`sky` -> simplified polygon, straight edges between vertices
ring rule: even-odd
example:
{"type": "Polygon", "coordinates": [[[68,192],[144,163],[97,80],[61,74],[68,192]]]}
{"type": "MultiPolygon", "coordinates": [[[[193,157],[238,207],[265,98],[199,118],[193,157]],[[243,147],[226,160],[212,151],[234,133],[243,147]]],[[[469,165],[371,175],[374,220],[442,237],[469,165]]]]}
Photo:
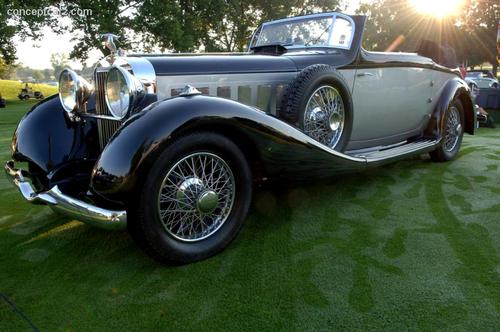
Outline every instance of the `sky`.
{"type": "MultiPolygon", "coordinates": [[[[71,41],[71,34],[67,33],[58,35],[54,33],[48,28],[43,28],[44,33],[42,39],[36,40],[28,39],[24,41],[19,40],[19,38],[16,39],[16,46],[18,61],[24,65],[36,69],[40,69],[51,68],[50,59],[51,54],[56,53],[64,53],[69,55],[75,43],[71,41]]],[[[102,56],[101,52],[96,50],[90,54],[87,64],[90,65],[94,63],[102,56]]],[[[355,10],[359,5],[360,0],[351,0],[345,13],[354,13],[355,10]]],[[[75,69],[81,69],[81,64],[73,61],[69,65],[75,69]]]]}

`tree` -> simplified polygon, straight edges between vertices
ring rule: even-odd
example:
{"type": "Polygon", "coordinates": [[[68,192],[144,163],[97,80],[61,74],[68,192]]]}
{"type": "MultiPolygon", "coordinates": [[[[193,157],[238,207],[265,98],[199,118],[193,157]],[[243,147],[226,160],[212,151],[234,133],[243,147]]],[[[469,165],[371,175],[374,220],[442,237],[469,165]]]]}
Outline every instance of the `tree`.
{"type": "Polygon", "coordinates": [[[64,68],[68,67],[68,64],[69,60],[67,55],[62,53],[53,53],[50,58],[51,66],[52,64],[54,74],[56,78],[58,77],[60,73],[64,68]]]}
{"type": "Polygon", "coordinates": [[[45,79],[50,80],[54,79],[55,78],[53,69],[47,68],[43,70],[43,74],[45,78],[45,79]]]}
{"type": "Polygon", "coordinates": [[[33,78],[37,81],[39,82],[40,81],[44,79],[45,79],[45,77],[42,70],[34,70],[33,73],[33,78]]]}
{"type": "Polygon", "coordinates": [[[78,42],[70,54],[70,58],[75,59],[86,60],[91,49],[99,49],[104,55],[108,55],[109,51],[101,42],[100,34],[107,33],[112,33],[120,36],[119,43],[121,48],[127,48],[131,45],[128,36],[133,29],[130,18],[135,15],[135,10],[142,4],[143,0],[132,1],[122,0],[68,0],[61,4],[63,10],[67,12],[82,13],[82,15],[72,15],[70,25],[60,27],[55,31],[65,31],[69,32],[74,36],[73,40],[78,42]]]}
{"type": "Polygon", "coordinates": [[[43,26],[56,24],[54,18],[50,16],[48,11],[43,10],[49,7],[56,1],[50,0],[10,0],[8,1],[0,1],[0,57],[6,64],[12,64],[16,59],[16,50],[14,42],[14,37],[16,36],[22,39],[27,37],[36,38],[40,36],[40,30],[43,26]],[[36,14],[32,13],[36,10],[36,14]]]}
{"type": "Polygon", "coordinates": [[[492,64],[495,77],[498,71],[497,48],[496,44],[497,36],[497,29],[500,22],[500,5],[497,0],[467,0],[466,10],[463,21],[463,29],[468,33],[469,41],[473,43],[474,47],[468,47],[468,53],[473,63],[476,64],[480,62],[486,61],[492,64]]]}
{"type": "Polygon", "coordinates": [[[500,19],[498,0],[466,0],[461,11],[453,16],[440,19],[425,16],[416,12],[407,0],[374,0],[361,3],[358,13],[370,15],[365,32],[364,47],[373,50],[383,51],[387,49],[396,50],[415,51],[422,40],[426,39],[441,44],[447,43],[456,49],[458,60],[472,64],[477,64],[487,61],[491,63],[495,73],[497,69],[496,50],[496,40],[497,26],[500,19]]]}
{"type": "Polygon", "coordinates": [[[334,0],[256,0],[251,1],[239,0],[180,0],[168,2],[160,0],[145,0],[137,10],[137,15],[133,20],[133,26],[143,35],[146,47],[151,48],[155,46],[165,49],[180,51],[191,51],[203,46],[205,51],[241,51],[245,49],[253,31],[262,21],[293,15],[310,13],[316,11],[332,10],[338,8],[342,1],[334,0]]]}
{"type": "Polygon", "coordinates": [[[396,50],[415,51],[422,40],[430,40],[440,44],[448,42],[456,38],[450,36],[455,34],[455,25],[456,17],[451,17],[439,19],[419,13],[414,9],[409,0],[375,0],[361,3],[358,13],[369,16],[364,34],[364,47],[371,50],[382,51],[388,50],[392,51],[396,50]]]}
{"type": "Polygon", "coordinates": [[[6,63],[1,57],[0,60],[0,79],[11,79],[14,74],[16,70],[17,67],[18,66],[12,63],[6,63]]]}
{"type": "MultiPolygon", "coordinates": [[[[60,23],[51,25],[55,32],[71,32],[76,45],[70,55],[72,59],[87,60],[90,49],[98,49],[105,55],[110,53],[101,43],[100,34],[109,32],[120,36],[118,46],[126,50],[139,50],[148,52],[157,48],[170,51],[195,51],[201,48],[207,51],[239,51],[244,50],[252,32],[261,21],[292,15],[335,9],[341,4],[343,0],[174,0],[170,1],[158,0],[69,0],[58,3],[58,9],[67,13],[74,13],[69,18],[69,23],[61,24],[60,16],[51,18],[52,22],[60,23]]],[[[49,3],[56,3],[56,0],[40,0],[49,3]]]]}

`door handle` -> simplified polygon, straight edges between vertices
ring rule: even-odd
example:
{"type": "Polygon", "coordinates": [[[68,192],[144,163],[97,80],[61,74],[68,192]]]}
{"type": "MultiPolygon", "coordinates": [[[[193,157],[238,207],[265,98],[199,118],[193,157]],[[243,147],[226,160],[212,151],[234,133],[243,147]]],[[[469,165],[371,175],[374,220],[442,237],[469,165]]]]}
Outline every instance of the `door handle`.
{"type": "Polygon", "coordinates": [[[362,72],[364,73],[359,73],[358,72],[357,77],[374,76],[376,76],[372,73],[368,72],[362,72]]]}

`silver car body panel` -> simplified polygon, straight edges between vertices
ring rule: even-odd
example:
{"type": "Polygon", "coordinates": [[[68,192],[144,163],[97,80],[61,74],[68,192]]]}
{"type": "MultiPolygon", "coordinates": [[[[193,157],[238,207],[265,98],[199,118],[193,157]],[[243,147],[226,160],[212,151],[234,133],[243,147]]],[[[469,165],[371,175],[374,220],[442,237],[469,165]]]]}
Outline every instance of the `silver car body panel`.
{"type": "MultiPolygon", "coordinates": [[[[249,73],[227,74],[201,75],[191,75],[157,76],[157,92],[159,101],[165,99],[178,95],[187,84],[200,90],[203,94],[221,97],[238,101],[244,104],[255,107],[267,113],[276,115],[279,107],[284,90],[286,86],[298,73],[296,72],[285,72],[281,73],[249,73]]],[[[340,70],[349,86],[352,92],[354,82],[354,78],[355,70],[351,69],[340,70]]]]}
{"type": "MultiPolygon", "coordinates": [[[[440,93],[439,89],[444,86],[446,80],[451,79],[455,75],[424,68],[402,67],[383,67],[363,69],[338,69],[346,80],[353,97],[353,126],[352,135],[348,146],[350,150],[394,144],[421,133],[423,129],[427,125],[440,93]]],[[[199,89],[203,94],[231,99],[259,109],[276,116],[286,85],[296,76],[298,72],[284,72],[282,73],[248,73],[201,75],[184,75],[158,76],[156,80],[158,99],[161,100],[177,96],[187,84],[199,89]]]]}
{"type": "Polygon", "coordinates": [[[364,147],[395,144],[413,136],[419,135],[429,122],[430,116],[435,106],[446,81],[454,77],[452,74],[424,68],[402,67],[362,68],[356,71],[353,92],[353,129],[348,149],[359,149],[364,147]]]}

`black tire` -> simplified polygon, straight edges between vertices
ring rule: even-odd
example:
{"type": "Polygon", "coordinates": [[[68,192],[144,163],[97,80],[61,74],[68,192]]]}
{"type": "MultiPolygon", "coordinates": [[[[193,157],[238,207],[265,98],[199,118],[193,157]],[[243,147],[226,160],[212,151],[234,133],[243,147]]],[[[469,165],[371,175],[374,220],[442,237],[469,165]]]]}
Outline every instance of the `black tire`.
{"type": "Polygon", "coordinates": [[[323,86],[328,86],[332,87],[340,93],[344,111],[343,129],[340,137],[337,142],[333,147],[334,150],[343,151],[345,148],[351,135],[353,118],[352,111],[352,97],[347,83],[342,75],[334,67],[323,64],[316,64],[308,67],[302,70],[295,79],[290,82],[287,86],[284,93],[278,115],[281,118],[305,131],[305,114],[307,104],[313,93],[319,88],[323,86]]]}
{"type": "Polygon", "coordinates": [[[463,138],[464,132],[464,111],[462,103],[459,99],[454,99],[447,110],[443,119],[442,128],[441,127],[442,138],[441,142],[437,148],[429,153],[431,158],[435,162],[444,162],[452,160],[456,157],[460,149],[463,138]],[[451,115],[452,109],[457,109],[460,119],[460,124],[461,128],[460,133],[456,142],[453,147],[446,147],[446,138],[449,133],[447,126],[449,119],[451,115]]]}
{"type": "Polygon", "coordinates": [[[477,84],[476,84],[473,82],[469,82],[468,84],[471,90],[473,89],[477,89],[478,88],[477,84]]]}
{"type": "Polygon", "coordinates": [[[158,157],[145,177],[145,182],[137,191],[136,203],[132,203],[128,211],[131,217],[128,222],[128,230],[135,242],[150,256],[160,261],[172,264],[184,264],[189,263],[207,258],[221,251],[228,246],[242,228],[251,203],[252,195],[252,183],[251,170],[245,157],[235,143],[221,135],[208,132],[194,133],[180,138],[168,146],[158,157]],[[225,222],[211,235],[195,242],[189,242],[178,238],[164,227],[157,204],[163,182],[170,170],[187,156],[193,155],[195,153],[207,153],[215,155],[223,160],[232,172],[234,185],[234,199],[225,222]]]}

